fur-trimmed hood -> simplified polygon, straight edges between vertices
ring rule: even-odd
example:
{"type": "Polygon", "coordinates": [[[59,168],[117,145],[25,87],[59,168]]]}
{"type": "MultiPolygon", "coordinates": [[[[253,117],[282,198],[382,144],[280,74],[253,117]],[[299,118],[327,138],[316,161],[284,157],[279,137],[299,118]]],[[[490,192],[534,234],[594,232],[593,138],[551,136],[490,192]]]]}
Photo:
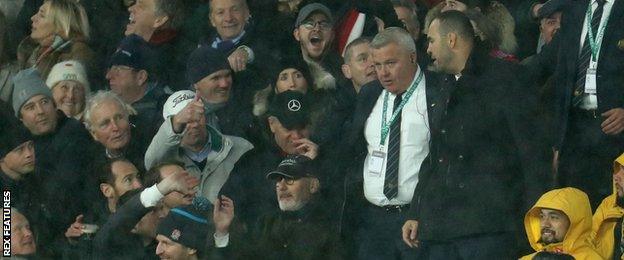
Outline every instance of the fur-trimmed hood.
{"type": "MultiPolygon", "coordinates": [[[[304,56],[304,60],[308,66],[313,82],[308,82],[308,85],[312,88],[307,92],[314,92],[322,90],[332,90],[336,89],[337,82],[335,77],[318,63],[304,56]]],[[[256,92],[253,98],[253,115],[257,116],[261,116],[268,110],[268,106],[275,93],[273,84],[271,84],[266,87],[256,92]]]]}

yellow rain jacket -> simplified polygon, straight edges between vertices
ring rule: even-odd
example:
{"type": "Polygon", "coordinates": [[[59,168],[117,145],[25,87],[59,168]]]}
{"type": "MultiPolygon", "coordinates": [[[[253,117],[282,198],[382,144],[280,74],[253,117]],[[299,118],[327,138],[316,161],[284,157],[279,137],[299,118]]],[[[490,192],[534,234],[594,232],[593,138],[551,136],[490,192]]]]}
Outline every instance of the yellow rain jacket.
{"type": "MultiPolygon", "coordinates": [[[[617,195],[614,184],[613,194],[605,198],[597,209],[593,217],[592,236],[592,240],[598,253],[606,259],[613,259],[613,255],[615,243],[614,238],[614,232],[616,225],[623,219],[621,219],[624,215],[624,209],[616,205],[617,195]]],[[[614,173],[619,170],[620,165],[624,165],[624,154],[622,154],[614,161],[614,173]]]]}
{"type": "Polygon", "coordinates": [[[537,252],[521,258],[523,260],[530,260],[538,252],[543,251],[566,253],[571,255],[577,260],[600,260],[604,258],[597,253],[592,244],[590,239],[592,219],[590,204],[587,195],[583,192],[575,188],[563,188],[550,191],[544,194],[527,213],[524,220],[525,227],[528,239],[532,247],[537,252]],[[565,213],[568,217],[570,221],[570,226],[564,238],[563,242],[546,245],[537,242],[541,238],[540,219],[540,208],[546,208],[559,210],[565,213]]]}

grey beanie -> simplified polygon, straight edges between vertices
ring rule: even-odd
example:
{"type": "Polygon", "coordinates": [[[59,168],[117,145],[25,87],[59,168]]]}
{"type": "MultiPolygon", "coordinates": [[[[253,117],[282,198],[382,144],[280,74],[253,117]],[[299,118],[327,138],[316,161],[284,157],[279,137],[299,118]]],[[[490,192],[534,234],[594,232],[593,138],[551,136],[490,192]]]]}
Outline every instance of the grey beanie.
{"type": "Polygon", "coordinates": [[[52,99],[52,94],[50,90],[41,77],[40,73],[34,68],[30,68],[18,72],[13,78],[14,89],[13,93],[12,100],[13,109],[17,118],[20,118],[20,110],[23,105],[31,98],[37,95],[44,95],[52,99]]]}

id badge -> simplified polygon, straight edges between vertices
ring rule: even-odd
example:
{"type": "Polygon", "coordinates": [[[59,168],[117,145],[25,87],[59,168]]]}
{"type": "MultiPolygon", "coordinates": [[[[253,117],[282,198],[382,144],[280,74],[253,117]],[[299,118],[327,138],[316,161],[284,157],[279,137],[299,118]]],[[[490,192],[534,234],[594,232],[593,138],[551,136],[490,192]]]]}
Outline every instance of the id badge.
{"type": "Polygon", "coordinates": [[[372,176],[376,177],[380,176],[382,171],[386,156],[386,153],[381,151],[382,150],[377,150],[373,151],[368,164],[369,174],[372,176]]]}
{"type": "Polygon", "coordinates": [[[585,88],[584,92],[588,94],[595,94],[597,93],[596,82],[596,70],[597,69],[589,67],[587,71],[585,81],[585,88]]]}

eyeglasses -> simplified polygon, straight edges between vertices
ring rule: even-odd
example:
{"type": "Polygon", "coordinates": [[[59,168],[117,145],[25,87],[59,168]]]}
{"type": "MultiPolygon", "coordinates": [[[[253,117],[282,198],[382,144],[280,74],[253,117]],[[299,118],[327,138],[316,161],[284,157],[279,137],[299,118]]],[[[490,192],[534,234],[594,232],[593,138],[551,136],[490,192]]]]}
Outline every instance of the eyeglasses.
{"type": "Polygon", "coordinates": [[[280,183],[283,179],[287,185],[293,185],[295,181],[295,179],[289,178],[285,178],[282,176],[276,176],[276,177],[272,179],[276,182],[274,183],[280,183]]]}
{"type": "Polygon", "coordinates": [[[321,30],[331,30],[332,26],[332,24],[326,21],[321,21],[317,22],[310,20],[306,21],[303,21],[301,25],[305,28],[309,30],[310,30],[314,29],[318,24],[321,30]]]}

